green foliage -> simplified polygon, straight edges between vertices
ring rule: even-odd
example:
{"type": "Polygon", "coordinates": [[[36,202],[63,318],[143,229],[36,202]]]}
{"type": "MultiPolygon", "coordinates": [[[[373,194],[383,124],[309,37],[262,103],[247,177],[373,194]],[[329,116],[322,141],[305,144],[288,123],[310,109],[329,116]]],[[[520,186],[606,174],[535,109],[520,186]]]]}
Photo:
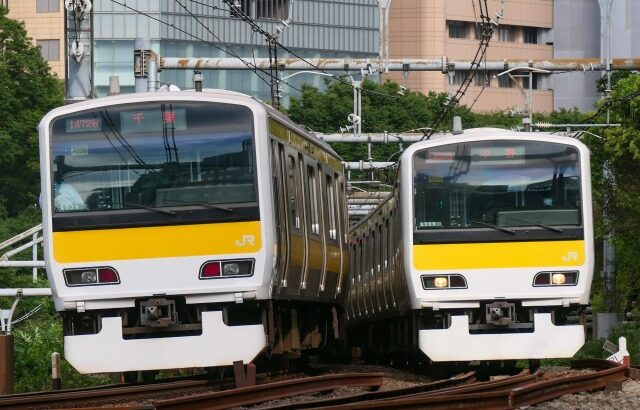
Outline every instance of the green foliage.
{"type": "MultiPolygon", "coordinates": [[[[56,352],[63,353],[62,321],[55,311],[51,298],[30,298],[19,303],[24,303],[21,310],[26,312],[32,309],[38,304],[42,304],[43,308],[32,318],[16,325],[13,332],[14,338],[15,359],[14,366],[15,388],[16,392],[51,390],[51,353],[56,352]]],[[[103,376],[89,377],[81,375],[72,368],[67,361],[61,359],[61,373],[64,387],[78,387],[95,385],[107,383],[109,379],[103,376]]]]}
{"type": "MultiPolygon", "coordinates": [[[[616,71],[611,73],[611,83],[612,89],[616,88],[619,81],[626,78],[633,74],[628,71],[616,71]]],[[[598,92],[603,93],[606,91],[607,80],[606,76],[596,79],[597,88],[598,92]]]]}
{"type": "Polygon", "coordinates": [[[609,340],[616,344],[618,344],[619,337],[624,336],[627,342],[627,349],[630,355],[632,363],[636,364],[640,363],[640,328],[637,323],[622,323],[614,328],[609,336],[609,340]]]}
{"type": "Polygon", "coordinates": [[[0,7],[0,42],[2,49],[0,56],[0,129],[0,170],[0,216],[14,216],[27,207],[36,203],[39,191],[38,139],[37,126],[43,115],[51,109],[63,103],[62,84],[51,72],[38,47],[35,47],[27,36],[23,23],[7,18],[7,10],[0,7]]]}

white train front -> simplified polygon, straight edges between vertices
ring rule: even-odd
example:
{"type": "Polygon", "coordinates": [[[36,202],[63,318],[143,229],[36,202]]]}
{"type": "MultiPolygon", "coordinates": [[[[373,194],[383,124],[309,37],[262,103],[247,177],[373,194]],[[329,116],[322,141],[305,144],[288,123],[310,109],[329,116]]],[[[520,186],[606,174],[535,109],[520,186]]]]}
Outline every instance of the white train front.
{"type": "Polygon", "coordinates": [[[339,156],[328,146],[272,108],[246,95],[218,90],[203,92],[172,92],[115,96],[60,107],[46,115],[40,125],[40,142],[45,258],[57,310],[64,316],[65,358],[82,373],[111,372],[231,365],[235,361],[249,362],[266,348],[271,354],[298,355],[306,349],[318,348],[339,335],[332,329],[338,322],[348,260],[343,169],[339,156]]]}
{"type": "Polygon", "coordinates": [[[584,144],[571,138],[535,133],[518,133],[494,129],[478,129],[414,144],[402,154],[398,182],[390,198],[353,229],[350,235],[352,258],[352,278],[347,305],[351,343],[367,346],[378,355],[416,346],[433,361],[459,361],[531,359],[570,357],[584,344],[584,325],[568,320],[588,304],[594,264],[594,249],[589,152],[584,144]]]}

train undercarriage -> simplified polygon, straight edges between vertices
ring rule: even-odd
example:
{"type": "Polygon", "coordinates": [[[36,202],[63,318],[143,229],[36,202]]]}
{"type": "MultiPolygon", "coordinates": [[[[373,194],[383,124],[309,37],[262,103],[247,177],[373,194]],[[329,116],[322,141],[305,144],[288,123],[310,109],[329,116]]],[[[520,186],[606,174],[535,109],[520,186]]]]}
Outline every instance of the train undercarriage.
{"type": "MultiPolygon", "coordinates": [[[[549,341],[558,345],[567,344],[573,346],[584,343],[583,329],[586,322],[585,310],[583,306],[557,307],[523,307],[519,301],[488,301],[480,303],[480,308],[472,309],[438,310],[429,309],[413,310],[373,322],[366,322],[349,327],[347,336],[349,346],[358,350],[365,362],[396,366],[415,371],[458,363],[488,366],[513,366],[518,359],[530,360],[531,367],[539,366],[539,359],[549,357],[555,353],[552,349],[531,349],[542,338],[547,337],[543,332],[549,328],[555,332],[549,341]],[[502,342],[510,340],[532,350],[526,355],[516,348],[512,349],[502,342]],[[465,322],[461,333],[465,333],[468,342],[465,346],[464,335],[452,331],[459,322],[465,322]],[[567,340],[562,340],[562,332],[566,330],[567,340]],[[543,322],[547,317],[551,323],[543,322]]],[[[557,348],[558,357],[566,357],[566,348],[557,348]]]]}
{"type": "MultiPolygon", "coordinates": [[[[173,368],[163,355],[167,354],[167,343],[173,343],[171,350],[182,349],[191,349],[191,342],[211,335],[220,348],[225,347],[228,353],[201,363],[191,359],[191,366],[204,368],[232,365],[234,361],[241,360],[247,363],[257,358],[261,361],[288,360],[298,359],[305,353],[329,350],[336,352],[340,348],[344,333],[342,312],[332,304],[323,304],[300,301],[247,301],[230,304],[186,304],[182,297],[155,297],[137,301],[134,308],[68,313],[64,314],[65,345],[82,342],[84,336],[103,337],[103,343],[109,333],[103,334],[103,324],[115,320],[122,324],[120,328],[121,340],[114,340],[113,343],[121,343],[124,347],[147,342],[147,349],[144,362],[127,364],[125,368],[110,370],[115,371],[135,372],[139,370],[148,372],[160,369],[173,368]],[[221,316],[221,331],[228,330],[249,333],[232,333],[226,337],[221,333],[208,331],[205,327],[211,315],[221,316]],[[246,348],[255,350],[255,354],[242,353],[235,356],[235,345],[239,352],[246,343],[247,338],[251,339],[251,346],[246,348]]],[[[111,371],[93,362],[92,369],[101,368],[105,371],[111,371]]],[[[76,346],[74,352],[83,351],[76,346]]],[[[82,365],[73,365],[81,369],[82,365]]]]}

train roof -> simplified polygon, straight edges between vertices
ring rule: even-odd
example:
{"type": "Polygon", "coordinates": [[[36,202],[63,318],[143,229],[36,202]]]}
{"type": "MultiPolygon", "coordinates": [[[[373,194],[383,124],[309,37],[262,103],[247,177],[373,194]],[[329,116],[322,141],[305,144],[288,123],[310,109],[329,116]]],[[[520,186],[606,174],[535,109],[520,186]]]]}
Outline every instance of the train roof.
{"type": "Polygon", "coordinates": [[[298,133],[319,147],[341,160],[342,159],[329,144],[318,137],[312,132],[306,129],[293,121],[285,115],[262,101],[252,96],[234,91],[219,89],[203,89],[202,93],[191,90],[183,91],[160,91],[149,93],[132,93],[103,97],[77,102],[60,107],[53,110],[43,118],[43,121],[48,119],[52,116],[59,115],[64,115],[78,109],[90,109],[100,107],[111,104],[120,104],[128,102],[145,101],[153,99],[169,98],[178,97],[179,99],[198,98],[202,98],[208,95],[226,98],[245,104],[249,102],[256,103],[263,107],[269,116],[277,120],[298,133]]]}

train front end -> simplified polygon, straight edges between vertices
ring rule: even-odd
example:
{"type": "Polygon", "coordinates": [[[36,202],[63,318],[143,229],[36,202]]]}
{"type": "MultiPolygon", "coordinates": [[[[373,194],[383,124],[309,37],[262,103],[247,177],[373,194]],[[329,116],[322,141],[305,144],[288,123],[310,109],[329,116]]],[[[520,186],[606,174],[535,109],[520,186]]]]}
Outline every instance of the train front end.
{"type": "Polygon", "coordinates": [[[267,159],[258,152],[267,152],[266,131],[266,115],[258,102],[231,92],[214,94],[181,92],[109,97],[62,107],[49,113],[40,124],[41,167],[45,257],[56,308],[64,318],[65,358],[81,373],[112,372],[229,365],[238,360],[249,362],[267,345],[258,302],[268,298],[272,257],[265,251],[274,245],[265,232],[274,229],[262,218],[271,193],[258,182],[267,171],[267,159]]]}
{"type": "Polygon", "coordinates": [[[487,129],[413,145],[404,155],[402,174],[404,188],[402,192],[403,230],[410,233],[404,242],[404,265],[413,308],[422,312],[419,334],[419,347],[432,361],[483,361],[572,357],[583,344],[585,339],[584,327],[578,319],[588,302],[594,262],[594,248],[589,159],[588,149],[580,142],[570,138],[535,134],[510,133],[496,129],[493,134],[487,129]]]}

